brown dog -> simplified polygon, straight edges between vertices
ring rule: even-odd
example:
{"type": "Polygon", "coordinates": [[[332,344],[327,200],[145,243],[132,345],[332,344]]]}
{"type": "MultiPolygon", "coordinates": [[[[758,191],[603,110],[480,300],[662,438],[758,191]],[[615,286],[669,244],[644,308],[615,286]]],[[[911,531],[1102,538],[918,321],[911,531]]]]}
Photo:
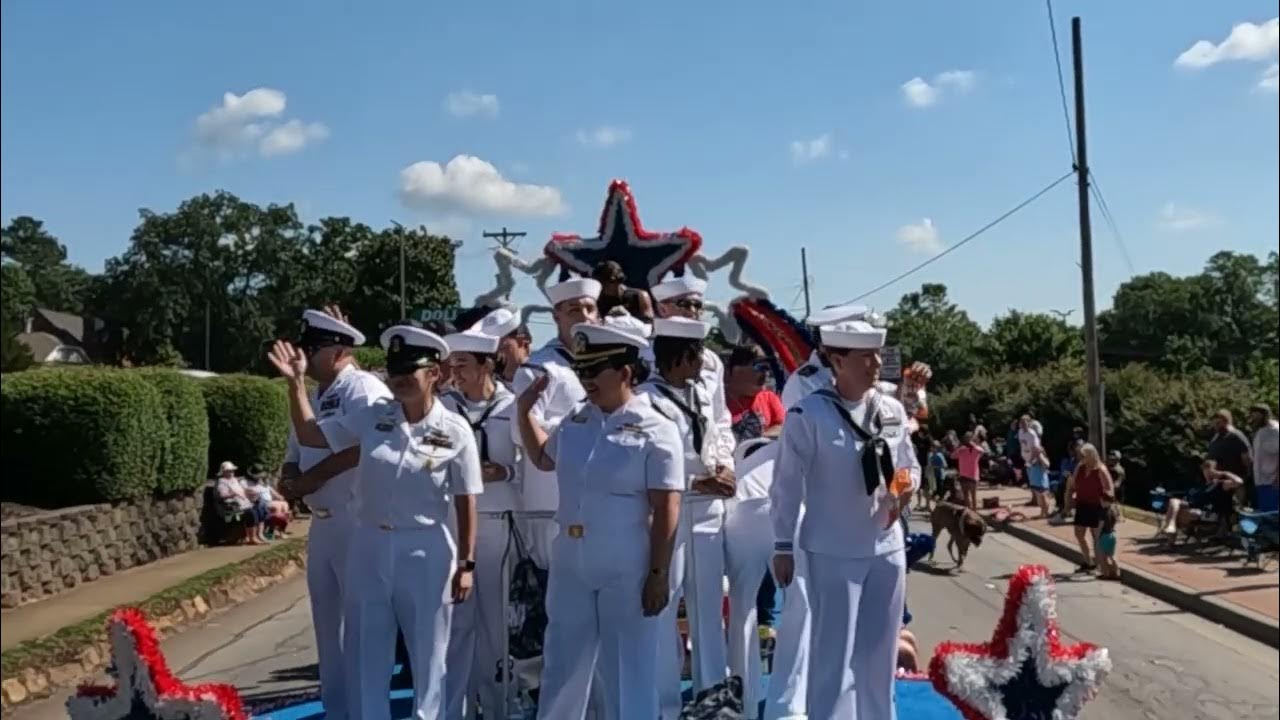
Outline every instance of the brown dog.
{"type": "MultiPolygon", "coordinates": [[[[962,567],[970,545],[980,546],[986,529],[985,523],[977,512],[963,505],[945,501],[939,503],[931,512],[932,532],[936,548],[942,531],[946,530],[949,534],[947,548],[958,569],[962,567]]],[[[929,556],[932,561],[932,551],[929,556]]]]}

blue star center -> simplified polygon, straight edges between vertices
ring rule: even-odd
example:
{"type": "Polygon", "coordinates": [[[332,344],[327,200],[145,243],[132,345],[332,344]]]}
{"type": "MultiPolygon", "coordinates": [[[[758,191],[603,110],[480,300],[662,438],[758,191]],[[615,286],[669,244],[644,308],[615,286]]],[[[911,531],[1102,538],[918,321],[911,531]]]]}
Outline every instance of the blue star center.
{"type": "Polygon", "coordinates": [[[1023,662],[1017,675],[1004,684],[995,688],[1000,692],[1007,716],[1024,720],[1051,720],[1056,706],[1066,688],[1065,684],[1045,686],[1041,684],[1033,657],[1028,657],[1023,662]]]}
{"type": "Polygon", "coordinates": [[[611,260],[618,263],[626,277],[628,287],[647,290],[654,279],[654,271],[674,269],[679,276],[683,269],[673,267],[689,248],[690,242],[687,238],[673,234],[664,234],[651,239],[641,238],[632,225],[623,193],[614,192],[607,201],[607,213],[602,236],[552,244],[551,251],[562,263],[562,280],[569,270],[588,276],[600,263],[611,260]]]}

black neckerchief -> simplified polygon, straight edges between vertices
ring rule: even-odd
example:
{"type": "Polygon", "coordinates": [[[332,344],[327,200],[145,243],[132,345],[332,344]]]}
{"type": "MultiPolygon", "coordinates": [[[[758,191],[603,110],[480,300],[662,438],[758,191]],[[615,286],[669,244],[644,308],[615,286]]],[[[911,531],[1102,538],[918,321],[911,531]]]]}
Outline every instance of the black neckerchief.
{"type": "Polygon", "coordinates": [[[693,444],[696,452],[701,455],[704,443],[706,431],[706,418],[701,415],[696,384],[690,381],[690,388],[692,392],[694,407],[690,407],[676,394],[672,388],[663,381],[654,382],[655,389],[679,408],[689,421],[691,428],[693,444]]]}
{"type": "Polygon", "coordinates": [[[473,431],[477,436],[479,444],[479,455],[482,463],[489,463],[489,453],[487,433],[484,424],[497,407],[500,397],[496,392],[477,420],[471,422],[467,399],[460,391],[458,395],[459,403],[457,407],[458,414],[462,416],[468,423],[473,431]]]}
{"type": "Polygon", "coordinates": [[[816,392],[829,400],[837,412],[849,427],[864,444],[861,456],[861,464],[866,491],[869,496],[874,494],[879,485],[886,482],[893,477],[895,470],[894,463],[887,441],[880,435],[884,425],[879,413],[879,392],[875,393],[867,402],[867,411],[864,423],[873,429],[874,434],[869,433],[854,421],[840,397],[832,390],[823,389],[816,392]]]}

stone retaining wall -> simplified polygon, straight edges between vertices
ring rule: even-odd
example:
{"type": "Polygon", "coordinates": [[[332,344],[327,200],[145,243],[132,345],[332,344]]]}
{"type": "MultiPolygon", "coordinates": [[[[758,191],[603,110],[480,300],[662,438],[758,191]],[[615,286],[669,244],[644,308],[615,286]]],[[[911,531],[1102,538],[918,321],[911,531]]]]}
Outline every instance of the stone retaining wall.
{"type": "Polygon", "coordinates": [[[187,551],[196,547],[201,514],[203,488],[195,494],[116,505],[106,504],[78,506],[6,520],[1,523],[0,607],[11,608],[43,599],[117,571],[187,551]]]}

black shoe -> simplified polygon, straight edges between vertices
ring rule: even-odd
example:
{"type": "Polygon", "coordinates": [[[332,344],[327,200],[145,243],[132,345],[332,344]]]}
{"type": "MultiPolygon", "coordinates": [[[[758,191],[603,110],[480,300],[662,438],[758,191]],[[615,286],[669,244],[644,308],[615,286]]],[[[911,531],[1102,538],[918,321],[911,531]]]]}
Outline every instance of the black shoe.
{"type": "Polygon", "coordinates": [[[1096,569],[1096,565],[1087,563],[1084,563],[1077,566],[1075,572],[1078,574],[1089,574],[1093,573],[1096,569]]]}

